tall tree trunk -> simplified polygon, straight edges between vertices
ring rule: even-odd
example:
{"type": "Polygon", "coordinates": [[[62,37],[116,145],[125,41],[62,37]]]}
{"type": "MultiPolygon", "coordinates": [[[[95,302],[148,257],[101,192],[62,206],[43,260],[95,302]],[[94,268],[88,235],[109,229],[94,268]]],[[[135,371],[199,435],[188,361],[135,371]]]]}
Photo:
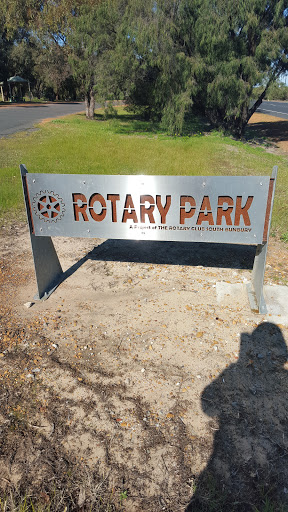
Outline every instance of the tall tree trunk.
{"type": "Polygon", "coordinates": [[[245,119],[242,125],[241,136],[244,134],[244,131],[247,125],[249,120],[254,113],[261,104],[266,95],[267,90],[271,83],[272,83],[278,78],[280,73],[279,72],[277,73],[273,73],[267,83],[266,86],[263,91],[250,109],[247,109],[247,113],[246,114],[245,119]]]}
{"type": "Polygon", "coordinates": [[[261,94],[250,109],[249,108],[248,115],[249,116],[247,122],[261,104],[266,94],[268,88],[271,82],[270,80],[261,94]]]}
{"type": "Polygon", "coordinates": [[[244,134],[247,125],[251,117],[255,112],[262,102],[265,97],[267,90],[269,86],[275,79],[274,75],[268,82],[266,86],[263,91],[255,102],[250,109],[246,104],[242,109],[241,116],[236,119],[236,121],[232,122],[230,128],[233,134],[238,138],[242,138],[244,134]]]}
{"type": "Polygon", "coordinates": [[[94,117],[95,101],[93,89],[91,88],[86,92],[85,99],[85,105],[86,115],[86,119],[93,120],[94,117]]]}
{"type": "Polygon", "coordinates": [[[95,102],[94,93],[92,92],[90,101],[89,112],[89,119],[93,119],[94,118],[95,102]]]}

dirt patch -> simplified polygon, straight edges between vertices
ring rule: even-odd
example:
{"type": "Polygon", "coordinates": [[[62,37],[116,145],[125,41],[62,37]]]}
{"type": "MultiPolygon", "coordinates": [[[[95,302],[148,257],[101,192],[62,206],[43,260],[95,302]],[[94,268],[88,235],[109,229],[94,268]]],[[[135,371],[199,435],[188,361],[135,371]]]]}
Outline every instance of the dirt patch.
{"type": "Polygon", "coordinates": [[[251,118],[248,124],[247,133],[248,138],[251,138],[261,144],[266,141],[270,145],[270,149],[274,147],[278,148],[284,154],[288,154],[288,121],[286,120],[268,115],[257,113],[255,113],[251,118]]]}
{"type": "MultiPolygon", "coordinates": [[[[58,239],[54,240],[64,271],[82,258],[82,265],[44,302],[37,302],[28,310],[24,305],[36,292],[29,238],[26,225],[2,229],[0,277],[1,291],[0,321],[1,329],[0,348],[1,416],[0,484],[3,496],[12,490],[22,496],[26,493],[52,510],[110,510],[143,511],[254,510],[253,506],[261,507],[266,498],[279,505],[288,505],[287,384],[287,352],[288,328],[264,322],[270,319],[252,313],[246,300],[241,295],[232,303],[217,303],[216,282],[244,283],[250,280],[250,270],[253,260],[253,248],[199,244],[58,239]]],[[[271,239],[266,282],[285,283],[288,274],[286,245],[271,239]]]]}

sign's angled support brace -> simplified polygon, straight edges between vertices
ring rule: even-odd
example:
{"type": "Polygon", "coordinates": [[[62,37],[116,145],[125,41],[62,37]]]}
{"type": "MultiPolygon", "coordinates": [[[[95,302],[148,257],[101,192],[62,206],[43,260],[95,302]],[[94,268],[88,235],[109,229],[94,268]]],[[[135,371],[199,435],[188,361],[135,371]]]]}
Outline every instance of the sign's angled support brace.
{"type": "Polygon", "coordinates": [[[266,264],[267,248],[267,241],[266,243],[257,245],[253,268],[252,274],[252,278],[251,282],[247,286],[248,294],[251,310],[258,313],[263,314],[267,314],[267,309],[263,293],[263,288],[265,269],[266,264]]]}
{"type": "Polygon", "coordinates": [[[250,282],[247,287],[249,300],[251,309],[256,312],[262,314],[267,314],[267,309],[263,293],[264,276],[265,272],[267,252],[269,235],[272,213],[278,167],[274,166],[270,180],[267,203],[263,237],[263,243],[258,245],[256,249],[256,253],[253,267],[251,284],[250,282]]]}
{"type": "Polygon", "coordinates": [[[48,236],[40,237],[36,237],[34,233],[29,192],[27,185],[26,176],[28,172],[24,165],[20,165],[20,170],[22,182],[24,197],[29,228],[34,265],[38,292],[34,298],[34,300],[46,300],[61,282],[64,274],[55,249],[52,239],[48,236]]]}

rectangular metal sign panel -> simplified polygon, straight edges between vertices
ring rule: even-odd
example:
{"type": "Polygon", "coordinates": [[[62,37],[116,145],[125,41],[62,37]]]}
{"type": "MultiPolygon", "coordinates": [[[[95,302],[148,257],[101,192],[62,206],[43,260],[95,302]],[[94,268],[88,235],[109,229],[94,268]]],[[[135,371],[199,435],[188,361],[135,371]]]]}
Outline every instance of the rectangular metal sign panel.
{"type": "Polygon", "coordinates": [[[217,177],[173,176],[105,175],[31,174],[26,175],[34,234],[40,236],[92,237],[102,238],[208,242],[248,244],[262,244],[266,208],[270,177],[266,176],[217,177]]]}

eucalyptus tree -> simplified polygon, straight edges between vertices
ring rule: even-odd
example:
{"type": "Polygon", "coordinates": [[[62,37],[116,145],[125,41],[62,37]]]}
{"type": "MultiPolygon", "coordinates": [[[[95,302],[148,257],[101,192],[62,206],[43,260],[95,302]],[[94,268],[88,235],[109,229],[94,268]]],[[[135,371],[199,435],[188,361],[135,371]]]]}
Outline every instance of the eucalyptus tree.
{"type": "Polygon", "coordinates": [[[0,82],[4,81],[5,80],[11,76],[10,73],[10,55],[13,44],[7,37],[7,36],[6,32],[4,28],[0,26],[0,82]]]}
{"type": "Polygon", "coordinates": [[[3,0],[3,9],[5,13],[5,29],[11,45],[9,66],[10,74],[21,74],[31,82],[38,91],[45,90],[50,87],[55,91],[56,100],[63,85],[71,73],[68,63],[68,57],[66,41],[66,35],[69,25],[69,20],[73,11],[73,4],[71,0],[24,0],[3,0]]]}

